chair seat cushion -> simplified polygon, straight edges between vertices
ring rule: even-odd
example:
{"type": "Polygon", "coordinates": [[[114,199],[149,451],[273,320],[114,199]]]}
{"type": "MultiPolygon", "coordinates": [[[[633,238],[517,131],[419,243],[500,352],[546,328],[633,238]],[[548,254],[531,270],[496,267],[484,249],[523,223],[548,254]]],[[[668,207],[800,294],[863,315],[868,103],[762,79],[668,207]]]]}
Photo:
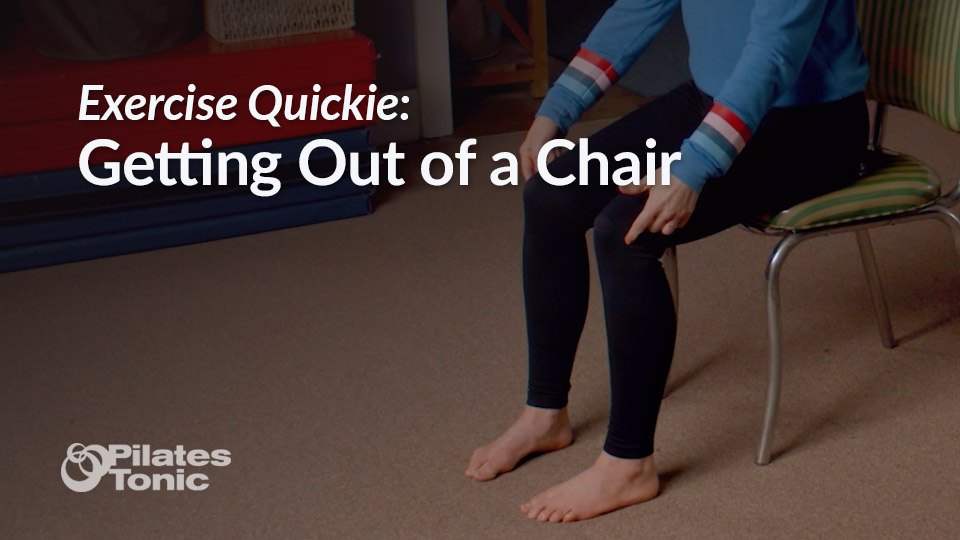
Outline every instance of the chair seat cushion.
{"type": "Polygon", "coordinates": [[[865,159],[860,179],[846,188],[806,201],[772,216],[760,217],[749,225],[776,231],[796,231],[829,226],[900,214],[921,208],[935,201],[940,193],[940,181],[938,175],[924,163],[912,156],[884,151],[869,151],[865,159]]]}

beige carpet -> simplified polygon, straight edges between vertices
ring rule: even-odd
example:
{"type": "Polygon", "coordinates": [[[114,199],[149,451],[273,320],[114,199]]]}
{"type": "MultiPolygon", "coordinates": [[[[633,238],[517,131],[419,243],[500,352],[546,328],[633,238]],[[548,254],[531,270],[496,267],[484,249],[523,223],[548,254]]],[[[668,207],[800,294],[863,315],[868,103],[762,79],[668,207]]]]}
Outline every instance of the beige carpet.
{"type": "MultiPolygon", "coordinates": [[[[666,489],[652,502],[578,524],[546,525],[529,522],[515,507],[531,496],[591,464],[603,441],[608,400],[602,319],[595,294],[575,373],[571,412],[579,437],[570,449],[531,460],[512,474],[482,485],[461,476],[470,450],[498,435],[523,405],[526,368],[519,254],[522,219],[519,190],[490,187],[479,165],[471,188],[430,188],[417,181],[403,189],[385,191],[375,215],[364,218],[85,263],[0,275],[0,416],[1,420],[0,531],[11,537],[340,537],[373,538],[956,537],[960,520],[960,261],[943,226],[933,223],[898,226],[874,234],[900,346],[891,352],[880,347],[853,237],[832,237],[799,247],[785,268],[786,379],[773,465],[763,469],[752,464],[762,413],[766,353],[762,272],[772,241],[736,229],[680,250],[682,291],[679,345],[658,432],[657,457],[666,489]],[[211,487],[200,493],[114,491],[110,480],[85,495],[67,491],[57,471],[73,442],[147,444],[160,448],[229,449],[234,461],[227,468],[207,469],[211,487]]],[[[930,123],[897,116],[889,143],[929,159],[950,178],[960,176],[960,137],[942,135],[930,123]]],[[[481,157],[518,145],[519,134],[482,140],[481,157]]],[[[411,151],[415,153],[452,147],[439,141],[411,151]]]]}

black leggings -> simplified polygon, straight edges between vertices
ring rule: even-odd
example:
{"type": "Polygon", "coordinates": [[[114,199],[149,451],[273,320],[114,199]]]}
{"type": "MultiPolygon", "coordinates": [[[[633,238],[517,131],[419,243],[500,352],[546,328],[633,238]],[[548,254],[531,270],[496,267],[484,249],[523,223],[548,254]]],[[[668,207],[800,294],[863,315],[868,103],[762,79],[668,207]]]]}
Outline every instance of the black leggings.
{"type": "MultiPolygon", "coordinates": [[[[687,225],[669,236],[645,232],[631,245],[624,245],[625,234],[645,203],[646,195],[632,197],[619,194],[615,186],[600,186],[597,165],[591,165],[590,185],[551,186],[538,175],[527,181],[524,191],[525,224],[523,250],[523,271],[529,350],[528,406],[556,409],[566,407],[573,362],[588,308],[589,268],[585,234],[592,227],[602,289],[611,379],[611,411],[604,451],[620,458],[642,458],[652,454],[655,427],[664,388],[672,359],[676,333],[675,309],[660,258],[668,247],[707,237],[758,215],[774,212],[850,184],[853,180],[866,145],[868,118],[864,96],[859,94],[839,101],[771,110],[726,176],[709,180],[687,225]]],[[[692,83],[687,83],[617,121],[588,139],[591,152],[603,152],[611,162],[619,152],[630,151],[642,156],[646,153],[645,139],[654,137],[659,151],[675,151],[705,116],[713,101],[692,83]]],[[[567,152],[548,167],[556,178],[579,172],[578,150],[567,152]]]]}

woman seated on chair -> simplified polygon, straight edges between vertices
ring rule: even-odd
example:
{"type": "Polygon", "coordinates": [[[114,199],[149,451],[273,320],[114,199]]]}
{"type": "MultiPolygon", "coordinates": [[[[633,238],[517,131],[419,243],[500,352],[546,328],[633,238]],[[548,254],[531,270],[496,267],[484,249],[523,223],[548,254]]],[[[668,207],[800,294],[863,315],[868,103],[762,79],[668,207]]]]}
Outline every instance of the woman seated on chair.
{"type": "MultiPolygon", "coordinates": [[[[544,100],[519,151],[525,176],[523,271],[529,354],[527,402],[518,419],[496,441],[473,452],[465,475],[481,482],[511,470],[530,453],[560,450],[573,441],[567,403],[572,365],[588,307],[589,271],[585,234],[592,227],[603,296],[611,383],[611,409],[605,444],[595,463],[579,475],[534,497],[519,508],[531,519],[554,522],[581,520],[656,497],[660,486],[654,462],[654,431],[676,339],[675,306],[660,258],[668,248],[707,237],[756,216],[775,212],[853,183],[866,143],[869,122],[863,93],[869,72],[861,47],[853,0],[619,0],[608,10],[544,100]],[[565,132],[631,64],[680,5],[688,36],[693,79],[590,137],[590,148],[612,158],[622,152],[645,153],[647,138],[655,139],[659,151],[681,151],[682,160],[673,164],[670,185],[616,187],[596,184],[554,187],[537,175],[536,158],[541,146],[565,132]]],[[[579,172],[578,152],[571,151],[549,163],[550,174],[562,177],[579,172]]]]}

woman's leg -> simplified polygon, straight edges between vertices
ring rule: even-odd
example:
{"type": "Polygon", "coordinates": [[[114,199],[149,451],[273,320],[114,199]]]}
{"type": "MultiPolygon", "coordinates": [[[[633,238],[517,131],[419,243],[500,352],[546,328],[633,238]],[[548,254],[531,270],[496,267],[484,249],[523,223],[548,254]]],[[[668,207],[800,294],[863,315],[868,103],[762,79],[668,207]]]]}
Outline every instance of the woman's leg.
{"type": "MultiPolygon", "coordinates": [[[[523,251],[524,285],[529,351],[529,372],[527,406],[515,424],[493,443],[475,451],[466,475],[478,480],[487,480],[511,469],[527,454],[563,448],[572,441],[572,431],[565,411],[573,363],[587,310],[589,286],[589,266],[585,235],[600,212],[617,194],[616,186],[599,186],[597,163],[592,163],[589,184],[554,187],[535,175],[524,187],[525,226],[523,251]]],[[[631,113],[590,138],[590,151],[605,154],[610,161],[620,152],[646,153],[646,138],[654,137],[662,149],[678,148],[682,140],[699,122],[709,105],[692,84],[684,84],[660,99],[631,113]]],[[[554,176],[579,175],[578,151],[573,149],[548,167],[554,176]]]]}
{"type": "Polygon", "coordinates": [[[862,95],[840,102],[772,111],[727,176],[709,181],[688,224],[670,236],[645,232],[631,245],[624,244],[624,236],[644,205],[645,197],[615,196],[599,214],[594,227],[595,246],[603,292],[611,379],[611,414],[604,451],[594,465],[582,474],[539,495],[521,508],[531,518],[554,521],[584,519],[654,497],[659,487],[652,458],[654,434],[662,394],[671,362],[676,332],[674,306],[660,260],[665,248],[708,236],[763,213],[773,212],[844,186],[852,180],[866,143],[867,117],[862,95]]]}

